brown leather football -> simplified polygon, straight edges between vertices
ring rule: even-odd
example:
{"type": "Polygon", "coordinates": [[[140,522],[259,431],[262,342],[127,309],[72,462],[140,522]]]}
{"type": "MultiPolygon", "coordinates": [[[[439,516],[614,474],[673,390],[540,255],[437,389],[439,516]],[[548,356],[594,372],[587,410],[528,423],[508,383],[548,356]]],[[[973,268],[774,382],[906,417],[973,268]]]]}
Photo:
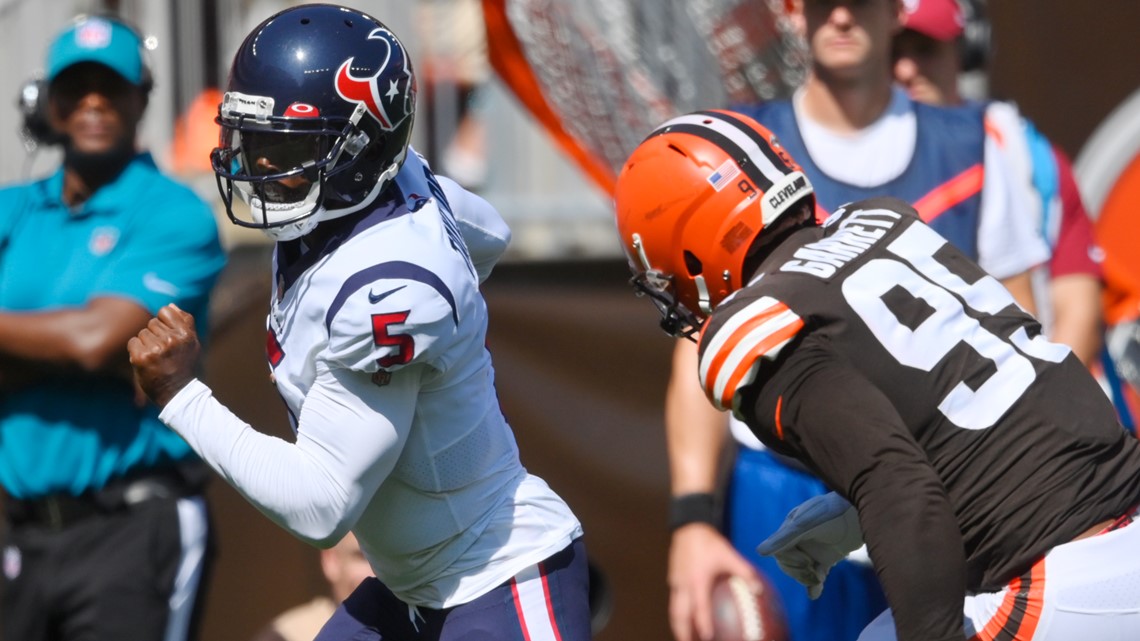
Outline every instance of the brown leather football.
{"type": "Polygon", "coordinates": [[[762,589],[759,594],[752,594],[745,580],[737,576],[724,576],[714,584],[712,596],[714,631],[714,641],[787,641],[786,622],[777,596],[770,584],[761,578],[762,589]]]}

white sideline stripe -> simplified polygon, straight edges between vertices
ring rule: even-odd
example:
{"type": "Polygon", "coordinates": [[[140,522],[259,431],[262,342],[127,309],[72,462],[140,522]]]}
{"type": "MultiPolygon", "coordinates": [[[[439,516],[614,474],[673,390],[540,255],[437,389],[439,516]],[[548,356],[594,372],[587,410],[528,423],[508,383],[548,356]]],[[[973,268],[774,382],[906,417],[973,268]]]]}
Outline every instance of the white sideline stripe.
{"type": "Polygon", "coordinates": [[[205,501],[201,495],[177,500],[177,505],[182,553],[169,600],[169,615],[163,641],[184,641],[188,639],[191,620],[204,567],[204,561],[208,532],[205,501]]]}
{"type": "Polygon", "coordinates": [[[551,619],[551,614],[548,608],[548,595],[537,565],[531,565],[516,575],[514,579],[515,583],[514,587],[525,637],[531,641],[560,641],[560,637],[554,628],[554,623],[551,619]]]}

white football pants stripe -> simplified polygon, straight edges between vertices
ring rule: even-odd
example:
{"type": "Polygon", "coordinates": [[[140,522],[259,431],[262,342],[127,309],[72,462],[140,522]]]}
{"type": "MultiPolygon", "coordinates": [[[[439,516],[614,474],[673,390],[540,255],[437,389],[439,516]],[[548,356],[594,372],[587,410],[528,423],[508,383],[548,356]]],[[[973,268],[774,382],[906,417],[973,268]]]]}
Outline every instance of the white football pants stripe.
{"type": "Polygon", "coordinates": [[[561,641],[561,636],[557,629],[548,588],[545,576],[540,573],[538,565],[532,565],[517,574],[512,580],[512,589],[518,614],[524,637],[527,641],[561,641]]]}

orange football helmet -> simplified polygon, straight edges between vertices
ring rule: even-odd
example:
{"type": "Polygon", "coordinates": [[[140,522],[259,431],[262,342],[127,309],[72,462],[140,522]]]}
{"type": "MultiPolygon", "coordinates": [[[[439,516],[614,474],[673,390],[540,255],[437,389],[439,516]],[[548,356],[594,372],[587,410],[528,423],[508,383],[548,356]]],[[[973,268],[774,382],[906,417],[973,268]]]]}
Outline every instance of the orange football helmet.
{"type": "Polygon", "coordinates": [[[649,296],[663,313],[662,328],[671,335],[691,337],[714,307],[742,285],[744,261],[760,231],[806,198],[814,210],[813,186],[770,131],[752,119],[737,113],[715,110],[679,116],[661,125],[640,144],[624,165],[615,188],[616,224],[634,277],[632,282],[639,293],[649,296]]]}

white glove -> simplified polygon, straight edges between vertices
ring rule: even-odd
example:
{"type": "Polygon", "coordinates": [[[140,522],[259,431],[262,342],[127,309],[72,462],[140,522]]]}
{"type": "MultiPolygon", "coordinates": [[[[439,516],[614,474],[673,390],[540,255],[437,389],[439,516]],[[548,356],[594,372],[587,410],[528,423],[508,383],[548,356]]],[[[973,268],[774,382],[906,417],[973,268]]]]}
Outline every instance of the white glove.
{"type": "Polygon", "coordinates": [[[791,510],[778,530],[762,542],[756,549],[760,554],[774,557],[784,572],[805,586],[811,599],[817,599],[822,592],[824,582],[831,567],[864,544],[856,509],[838,494],[831,492],[808,500],[791,510]]]}

